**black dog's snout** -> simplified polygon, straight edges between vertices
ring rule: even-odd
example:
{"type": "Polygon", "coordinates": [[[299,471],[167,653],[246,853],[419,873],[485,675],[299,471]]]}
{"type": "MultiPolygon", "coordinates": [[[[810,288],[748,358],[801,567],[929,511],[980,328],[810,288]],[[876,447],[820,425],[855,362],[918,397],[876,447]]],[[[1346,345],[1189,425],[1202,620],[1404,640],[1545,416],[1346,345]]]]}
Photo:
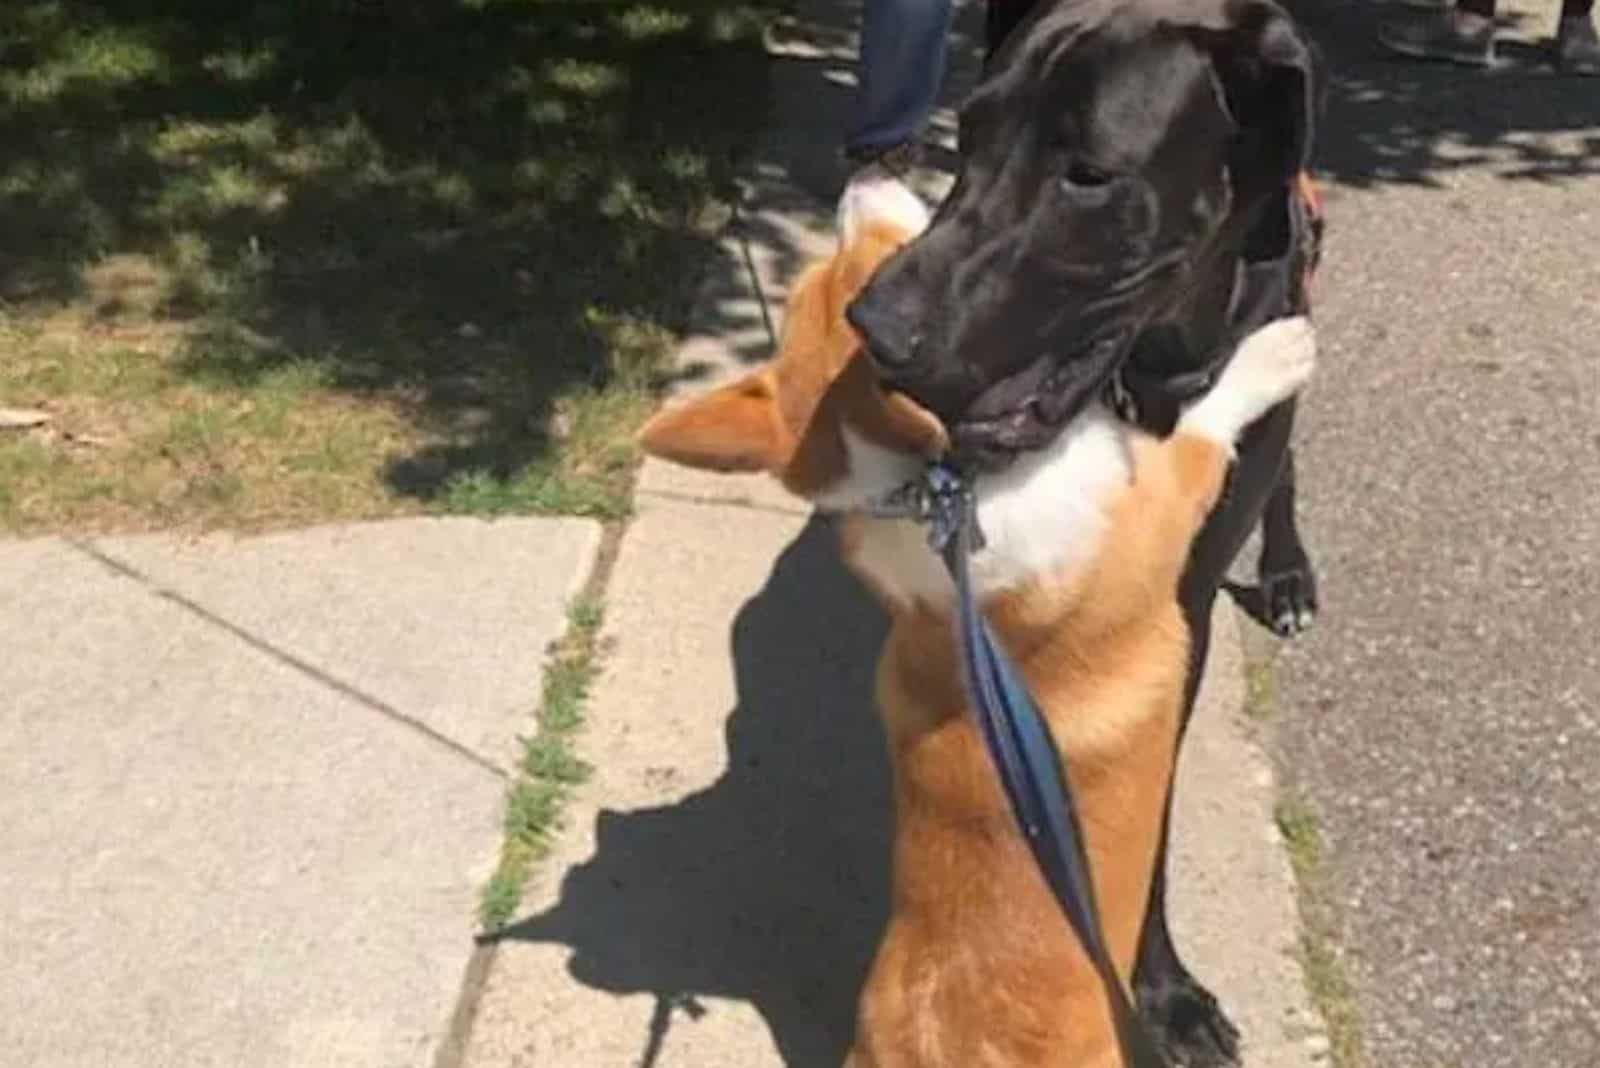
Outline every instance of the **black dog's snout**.
{"type": "Polygon", "coordinates": [[[862,338],[874,360],[885,368],[902,368],[911,364],[917,356],[923,340],[920,327],[915,321],[872,299],[870,291],[850,303],[846,309],[847,320],[862,338]]]}

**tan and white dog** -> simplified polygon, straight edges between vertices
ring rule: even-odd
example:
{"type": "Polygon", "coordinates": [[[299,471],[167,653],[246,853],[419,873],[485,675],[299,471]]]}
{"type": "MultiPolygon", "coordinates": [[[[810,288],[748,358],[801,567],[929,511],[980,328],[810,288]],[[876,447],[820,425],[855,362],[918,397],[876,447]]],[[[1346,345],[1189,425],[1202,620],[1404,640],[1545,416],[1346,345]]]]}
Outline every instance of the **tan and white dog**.
{"type": "MultiPolygon", "coordinates": [[[[776,358],[741,379],[658,414],[641,432],[642,446],[653,455],[707,470],[769,472],[820,509],[839,514],[843,558],[880,599],[892,619],[877,675],[877,697],[893,767],[895,810],[891,915],[860,1001],[850,1068],[1108,1068],[1120,1063],[1103,991],[1018,833],[968,709],[954,644],[951,581],[916,524],[865,515],[863,507],[912,479],[947,443],[940,423],[906,397],[881,390],[843,313],[846,304],[882,261],[926,223],[920,201],[889,185],[854,189],[842,212],[840,249],[797,280],[776,358]]],[[[1077,418],[1050,447],[977,484],[979,524],[988,542],[971,567],[982,607],[1047,717],[1075,793],[1110,952],[1127,981],[1146,904],[1183,699],[1188,637],[1176,600],[1177,582],[1192,540],[1219,493],[1237,434],[1307,382],[1315,361],[1314,335],[1306,319],[1272,323],[1244,341],[1214,388],[1185,413],[1171,438],[1155,440],[1097,407],[1077,418]]]]}

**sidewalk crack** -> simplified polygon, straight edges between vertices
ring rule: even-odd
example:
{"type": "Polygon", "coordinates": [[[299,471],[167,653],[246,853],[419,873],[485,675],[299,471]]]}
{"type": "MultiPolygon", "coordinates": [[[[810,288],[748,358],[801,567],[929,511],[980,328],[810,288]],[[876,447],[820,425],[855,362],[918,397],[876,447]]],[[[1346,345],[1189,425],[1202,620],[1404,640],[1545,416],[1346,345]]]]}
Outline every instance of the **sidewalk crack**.
{"type": "Polygon", "coordinates": [[[138,584],[152,594],[173,604],[237,639],[259,652],[300,674],[448,750],[499,779],[509,779],[509,771],[416,718],[340,679],[314,664],[248,631],[179,592],[160,583],[88,541],[66,539],[71,546],[113,572],[138,584]]]}
{"type": "Polygon", "coordinates": [[[800,507],[789,507],[747,499],[718,497],[673,490],[639,489],[638,496],[679,503],[699,506],[742,509],[776,515],[805,518],[813,515],[813,510],[800,507]]]}

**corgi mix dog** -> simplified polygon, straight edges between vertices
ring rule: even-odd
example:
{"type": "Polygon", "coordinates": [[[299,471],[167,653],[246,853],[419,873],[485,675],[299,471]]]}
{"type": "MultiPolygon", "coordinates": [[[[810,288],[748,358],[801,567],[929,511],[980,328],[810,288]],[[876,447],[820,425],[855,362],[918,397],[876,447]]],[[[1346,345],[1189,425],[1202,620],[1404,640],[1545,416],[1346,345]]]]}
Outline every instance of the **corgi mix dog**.
{"type": "MultiPolygon", "coordinates": [[[[894,183],[853,187],[841,209],[841,245],[832,257],[807,269],[794,286],[776,358],[736,381],[660,413],[640,432],[646,453],[703,470],[769,472],[791,491],[838,518],[844,560],[880,599],[892,622],[877,672],[876,695],[892,761],[895,811],[891,914],[861,997],[849,1068],[1113,1068],[1120,1060],[1101,982],[1058,908],[1019,833],[969,709],[954,642],[952,581],[917,523],[870,516],[869,506],[912,479],[948,445],[941,423],[906,397],[881,389],[842,311],[883,260],[927,224],[922,203],[894,183]]],[[[1314,365],[1315,337],[1307,319],[1275,321],[1244,340],[1213,389],[1186,411],[1170,438],[1156,440],[1097,407],[1077,418],[1050,446],[977,483],[977,514],[987,544],[971,561],[975,595],[1048,721],[1075,796],[1109,951],[1127,983],[1144,914],[1183,702],[1188,636],[1175,596],[1190,543],[1219,495],[1237,435],[1306,382],[1314,365]]]]}

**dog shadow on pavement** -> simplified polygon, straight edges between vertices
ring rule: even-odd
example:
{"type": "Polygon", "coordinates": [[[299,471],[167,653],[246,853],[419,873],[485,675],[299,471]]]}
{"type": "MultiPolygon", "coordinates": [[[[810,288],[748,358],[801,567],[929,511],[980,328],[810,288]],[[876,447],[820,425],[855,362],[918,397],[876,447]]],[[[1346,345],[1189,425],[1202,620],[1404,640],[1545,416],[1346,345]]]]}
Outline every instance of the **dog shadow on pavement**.
{"type": "Polygon", "coordinates": [[[701,995],[747,1001],[762,1014],[785,1064],[807,1068],[841,1064],[852,1037],[855,1002],[887,913],[890,812],[889,768],[871,698],[873,670],[885,629],[881,612],[843,569],[826,522],[814,519],[780,556],[765,585],[737,614],[731,634],[738,698],[726,725],[727,769],[713,785],[666,807],[599,814],[595,856],[566,875],[557,906],[501,932],[502,939],[558,943],[571,948],[570,973],[583,984],[617,994],[652,993],[657,998],[655,1015],[635,1065],[652,1066],[669,1028],[688,1024],[705,1010],[701,995]]]}

